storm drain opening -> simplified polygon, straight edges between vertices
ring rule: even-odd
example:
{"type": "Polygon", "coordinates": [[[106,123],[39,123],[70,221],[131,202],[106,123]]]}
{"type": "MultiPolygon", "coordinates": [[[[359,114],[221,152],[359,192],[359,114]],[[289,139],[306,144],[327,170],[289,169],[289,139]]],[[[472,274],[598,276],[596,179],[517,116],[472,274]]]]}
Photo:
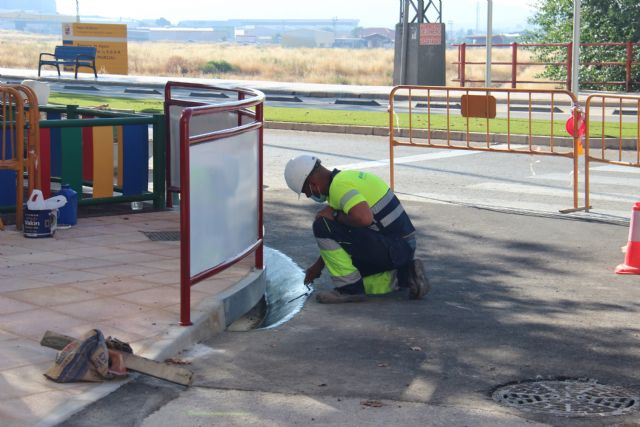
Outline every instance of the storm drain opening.
{"type": "Polygon", "coordinates": [[[264,247],[264,262],[266,270],[266,291],[263,297],[253,309],[227,327],[228,331],[238,332],[273,328],[283,324],[295,316],[303,307],[307,299],[312,294],[312,289],[304,284],[304,272],[291,258],[273,248],[264,247]]]}
{"type": "Polygon", "coordinates": [[[624,415],[638,410],[640,399],[638,394],[617,386],[612,386],[601,384],[592,379],[561,379],[527,380],[500,386],[492,392],[492,399],[500,404],[527,412],[567,417],[612,416],[624,415]]]}
{"type": "Polygon", "coordinates": [[[141,231],[149,240],[154,241],[180,241],[180,231],[141,231]]]}

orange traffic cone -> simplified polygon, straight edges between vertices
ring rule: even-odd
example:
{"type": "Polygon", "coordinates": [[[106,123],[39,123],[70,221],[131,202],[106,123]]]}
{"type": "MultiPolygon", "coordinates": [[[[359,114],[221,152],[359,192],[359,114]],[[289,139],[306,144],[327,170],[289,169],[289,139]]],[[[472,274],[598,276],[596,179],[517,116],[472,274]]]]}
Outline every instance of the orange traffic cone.
{"type": "Polygon", "coordinates": [[[630,226],[629,236],[624,263],[617,266],[615,270],[616,274],[640,274],[640,202],[637,202],[632,209],[632,214],[630,226]]]}

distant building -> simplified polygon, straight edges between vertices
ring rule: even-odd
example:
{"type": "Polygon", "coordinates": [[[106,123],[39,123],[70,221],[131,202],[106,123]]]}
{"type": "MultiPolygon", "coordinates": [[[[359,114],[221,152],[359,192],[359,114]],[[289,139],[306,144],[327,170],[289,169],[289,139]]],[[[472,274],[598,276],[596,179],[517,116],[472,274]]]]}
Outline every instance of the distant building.
{"type": "Polygon", "coordinates": [[[366,40],[359,38],[336,38],[334,42],[333,47],[338,48],[342,48],[357,49],[366,48],[367,44],[366,40]]]}
{"type": "Polygon", "coordinates": [[[394,48],[394,40],[382,34],[375,33],[362,38],[366,41],[367,48],[394,48]]]}
{"type": "Polygon", "coordinates": [[[295,48],[300,47],[308,47],[329,48],[333,46],[335,39],[334,33],[328,31],[305,29],[301,29],[299,30],[294,30],[286,32],[282,34],[282,46],[285,47],[295,48]]]}
{"type": "Polygon", "coordinates": [[[180,28],[170,27],[166,28],[158,27],[152,28],[132,28],[128,29],[128,39],[132,41],[167,41],[190,42],[217,42],[232,41],[234,36],[225,31],[216,31],[212,29],[200,28],[180,28]]]}
{"type": "Polygon", "coordinates": [[[395,30],[383,27],[367,27],[365,28],[360,28],[355,31],[355,36],[358,37],[363,38],[374,35],[379,35],[392,41],[392,43],[395,39],[395,30]]]}
{"type": "Polygon", "coordinates": [[[334,19],[232,19],[223,21],[217,20],[188,20],[179,22],[177,27],[189,27],[193,28],[204,27],[208,27],[213,28],[221,26],[229,26],[236,29],[257,28],[267,28],[282,34],[288,31],[299,29],[331,30],[336,34],[350,34],[354,29],[358,27],[359,20],[355,19],[339,19],[334,19]]]}

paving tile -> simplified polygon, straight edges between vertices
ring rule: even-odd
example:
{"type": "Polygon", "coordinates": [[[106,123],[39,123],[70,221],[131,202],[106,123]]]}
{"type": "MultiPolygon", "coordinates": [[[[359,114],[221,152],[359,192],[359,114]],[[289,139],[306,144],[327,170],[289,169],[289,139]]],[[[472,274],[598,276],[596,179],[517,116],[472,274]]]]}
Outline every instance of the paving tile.
{"type": "Polygon", "coordinates": [[[166,242],[158,241],[153,241],[145,240],[147,241],[125,242],[120,242],[116,244],[110,245],[110,247],[131,251],[142,252],[162,251],[173,247],[166,244],[166,242]]]}
{"type": "MultiPolygon", "coordinates": [[[[115,261],[102,259],[103,258],[91,257],[89,258],[76,258],[69,262],[70,265],[64,264],[64,268],[72,266],[74,270],[75,268],[80,270],[85,269],[90,269],[98,267],[110,266],[119,264],[115,261]]],[[[57,266],[57,264],[51,264],[47,263],[47,265],[53,265],[57,266]]]]}
{"type": "Polygon", "coordinates": [[[164,271],[162,272],[133,276],[132,278],[151,282],[151,283],[167,285],[170,284],[180,284],[180,271],[164,271]]]}
{"type": "MultiPolygon", "coordinates": [[[[83,289],[66,285],[68,286],[53,286],[41,288],[22,290],[3,294],[13,299],[29,303],[25,305],[35,308],[32,304],[45,307],[49,307],[69,303],[76,302],[98,298],[100,295],[92,292],[88,289],[83,289]]],[[[2,313],[2,298],[0,295],[0,313],[2,313]]]]}
{"type": "Polygon", "coordinates": [[[2,342],[2,347],[0,361],[0,372],[13,368],[40,363],[51,362],[54,360],[56,354],[55,350],[40,346],[37,342],[21,338],[14,338],[2,342]]]}
{"type": "Polygon", "coordinates": [[[133,316],[137,315],[149,309],[150,308],[135,304],[129,303],[122,300],[109,297],[102,297],[102,298],[75,303],[51,306],[51,309],[61,313],[65,313],[71,316],[81,319],[86,319],[90,321],[102,321],[113,318],[133,316]]]}
{"type": "Polygon", "coordinates": [[[22,264],[0,268],[0,284],[4,278],[13,277],[25,277],[48,273],[55,273],[68,270],[66,269],[71,268],[63,263],[56,262],[51,264],[43,263],[32,263],[22,262],[22,264]]]}
{"type": "Polygon", "coordinates": [[[80,270],[68,270],[60,272],[36,275],[28,277],[31,279],[53,284],[58,285],[68,284],[87,281],[92,281],[104,278],[106,276],[101,274],[80,270]]]}
{"type": "Polygon", "coordinates": [[[33,310],[38,307],[25,302],[20,301],[20,299],[9,295],[8,293],[3,293],[3,295],[0,295],[0,314],[8,314],[22,311],[33,310]]]}
{"type": "Polygon", "coordinates": [[[165,259],[157,261],[151,261],[140,263],[141,265],[154,268],[156,271],[161,270],[179,271],[180,267],[180,260],[177,256],[175,259],[165,259]]]}
{"type": "MultiPolygon", "coordinates": [[[[164,310],[150,310],[136,316],[126,317],[117,317],[101,322],[107,325],[118,329],[124,331],[147,337],[159,336],[165,334],[170,327],[179,326],[179,316],[164,310]]],[[[139,350],[132,345],[135,353],[139,350]]]]}
{"type": "Polygon", "coordinates": [[[26,263],[37,263],[52,262],[56,261],[63,262],[68,260],[72,260],[75,256],[61,252],[53,252],[41,251],[34,247],[31,252],[22,254],[14,255],[7,255],[6,258],[25,262],[26,263]]]}
{"type": "Polygon", "coordinates": [[[85,320],[67,315],[45,308],[39,308],[36,310],[32,310],[9,314],[0,315],[0,329],[18,336],[24,337],[39,342],[46,330],[51,330],[75,337],[74,332],[80,331],[79,335],[91,329],[90,324],[85,320]]]}
{"type": "Polygon", "coordinates": [[[0,330],[0,343],[5,341],[14,339],[18,338],[18,336],[5,331],[0,330]]]}
{"type": "MultiPolygon", "coordinates": [[[[119,295],[117,298],[119,299],[154,308],[161,308],[180,303],[180,295],[179,288],[165,286],[161,286],[145,290],[136,292],[119,295]]],[[[192,289],[191,294],[192,298],[199,299],[206,298],[207,294],[192,289]]]]}
{"type": "Polygon", "coordinates": [[[72,284],[71,286],[82,290],[86,289],[93,293],[105,296],[111,296],[129,292],[134,292],[140,290],[147,289],[156,286],[162,286],[146,281],[142,281],[133,279],[126,277],[121,278],[106,278],[102,280],[78,283],[72,284]]]}
{"type": "Polygon", "coordinates": [[[90,272],[113,278],[122,278],[130,276],[153,273],[158,271],[157,268],[136,264],[121,264],[84,269],[84,271],[90,272]]]}
{"type": "MultiPolygon", "coordinates": [[[[128,252],[127,254],[107,255],[103,258],[124,263],[131,264],[138,264],[143,262],[152,261],[162,260],[163,258],[161,255],[141,252],[128,252]]],[[[168,256],[164,258],[169,259],[172,257],[168,256]]]]}
{"type": "Polygon", "coordinates": [[[97,244],[89,247],[82,247],[73,249],[69,249],[62,251],[67,254],[74,255],[77,257],[99,257],[101,258],[107,255],[126,254],[130,252],[118,249],[100,246],[101,245],[97,244]]]}
{"type": "Polygon", "coordinates": [[[2,277],[0,274],[0,293],[8,292],[18,290],[38,288],[44,287],[53,286],[53,284],[28,278],[18,276],[16,277],[2,277]]]}

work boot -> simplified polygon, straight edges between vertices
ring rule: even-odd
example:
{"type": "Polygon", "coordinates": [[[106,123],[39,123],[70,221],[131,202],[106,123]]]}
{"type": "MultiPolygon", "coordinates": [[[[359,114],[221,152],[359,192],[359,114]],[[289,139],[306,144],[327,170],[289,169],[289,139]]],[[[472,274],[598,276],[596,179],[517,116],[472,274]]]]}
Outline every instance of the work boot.
{"type": "Polygon", "coordinates": [[[409,299],[422,299],[430,290],[430,284],[425,274],[424,273],[422,261],[419,259],[415,259],[409,269],[407,279],[409,286],[409,299]]]}
{"type": "Polygon", "coordinates": [[[330,291],[324,291],[316,293],[316,302],[323,304],[330,304],[351,303],[362,302],[366,301],[366,294],[342,294],[335,290],[330,291]]]}

